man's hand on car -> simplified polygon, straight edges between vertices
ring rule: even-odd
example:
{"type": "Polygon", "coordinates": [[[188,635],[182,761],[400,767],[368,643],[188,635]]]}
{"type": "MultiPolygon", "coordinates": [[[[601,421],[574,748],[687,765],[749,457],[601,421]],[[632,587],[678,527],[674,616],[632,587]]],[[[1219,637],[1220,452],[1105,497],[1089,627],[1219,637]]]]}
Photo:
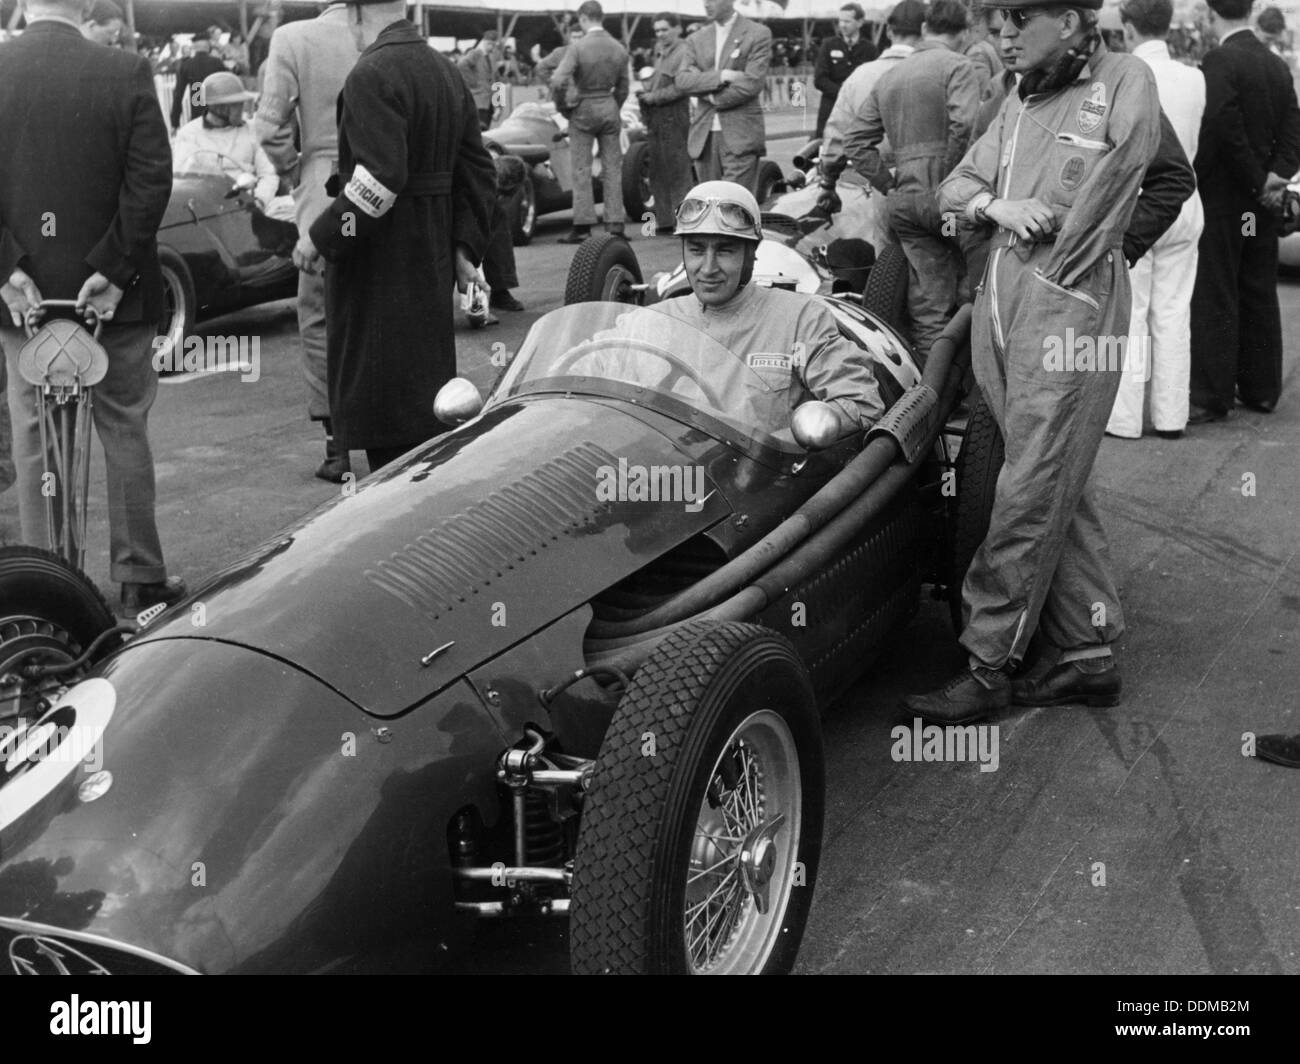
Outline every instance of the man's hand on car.
{"type": "Polygon", "coordinates": [[[817,198],[815,208],[817,212],[830,216],[839,213],[842,209],[842,202],[836,191],[835,182],[824,179],[819,184],[820,191],[817,198]]]}
{"type": "Polygon", "coordinates": [[[98,319],[107,322],[112,320],[118,305],[125,291],[114,284],[102,273],[96,272],[84,282],[76,298],[76,312],[86,317],[88,308],[93,310],[98,319]]]}
{"type": "Polygon", "coordinates": [[[1053,210],[1041,201],[1035,198],[1023,200],[994,199],[985,209],[985,215],[1001,227],[1013,231],[1023,240],[1034,241],[1053,232],[1056,224],[1053,210]]]}
{"type": "Polygon", "coordinates": [[[9,311],[13,326],[17,328],[22,328],[27,311],[38,306],[42,300],[41,293],[32,278],[19,268],[15,268],[4,285],[0,287],[0,295],[9,311]]]}

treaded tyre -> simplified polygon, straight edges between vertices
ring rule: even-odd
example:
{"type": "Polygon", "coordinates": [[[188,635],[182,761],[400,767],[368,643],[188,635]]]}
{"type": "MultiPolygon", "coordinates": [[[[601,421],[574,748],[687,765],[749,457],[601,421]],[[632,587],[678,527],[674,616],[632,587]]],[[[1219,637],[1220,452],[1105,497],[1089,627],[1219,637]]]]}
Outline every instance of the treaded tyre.
{"type": "Polygon", "coordinates": [[[757,187],[756,198],[761,208],[770,199],[776,194],[785,190],[785,178],[778,164],[771,160],[763,160],[760,164],[757,177],[757,187]]]}
{"type": "Polygon", "coordinates": [[[907,319],[907,294],[909,274],[908,262],[900,246],[887,243],[878,255],[868,275],[863,297],[863,307],[874,313],[893,328],[906,333],[907,319]]]}
{"type": "Polygon", "coordinates": [[[635,253],[625,239],[608,233],[597,233],[587,238],[577,249],[568,271],[564,299],[565,305],[595,301],[613,301],[640,305],[642,301],[642,293],[631,289],[630,285],[642,283],[642,275],[635,253]]]}
{"type": "Polygon", "coordinates": [[[623,158],[622,173],[622,195],[628,224],[642,225],[648,212],[653,215],[654,201],[650,177],[650,155],[646,141],[635,141],[630,144],[623,158]]]}
{"type": "Polygon", "coordinates": [[[585,801],[575,860],[570,919],[571,966],[576,973],[784,973],[793,966],[811,904],[821,846],[824,794],[824,770],[819,715],[808,674],[787,639],[761,625],[696,621],[668,634],[637,673],[606,732],[585,801]]]}
{"type": "Polygon", "coordinates": [[[1004,461],[1004,442],[995,419],[982,394],[977,391],[955,465],[956,477],[956,497],[953,527],[949,607],[954,627],[959,635],[964,627],[962,587],[966,573],[988,530],[999,473],[1004,461]]]}
{"type": "MultiPolygon", "coordinates": [[[[77,659],[97,636],[118,624],[115,616],[93,582],[52,552],[25,546],[0,547],[0,676],[30,664],[65,664],[77,659]]],[[[65,677],[50,681],[53,688],[67,682],[65,677]]],[[[34,712],[33,706],[21,707],[24,712],[34,712]]],[[[28,690],[33,700],[38,692],[28,690]]],[[[0,705],[0,712],[11,706],[0,705]]]]}
{"type": "MultiPolygon", "coordinates": [[[[194,284],[189,270],[182,256],[173,249],[164,245],[158,245],[158,255],[164,287],[165,303],[165,316],[159,327],[158,335],[167,337],[171,342],[171,356],[177,366],[181,357],[184,338],[193,331],[197,318],[197,304],[194,284]]],[[[175,372],[177,369],[164,369],[163,372],[175,372]]]]}

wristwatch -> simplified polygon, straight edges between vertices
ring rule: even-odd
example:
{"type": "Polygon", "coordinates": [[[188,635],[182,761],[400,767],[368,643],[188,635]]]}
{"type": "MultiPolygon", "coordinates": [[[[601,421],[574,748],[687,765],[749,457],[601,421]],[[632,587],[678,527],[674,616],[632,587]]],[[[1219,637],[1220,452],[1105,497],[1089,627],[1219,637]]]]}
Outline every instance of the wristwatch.
{"type": "Polygon", "coordinates": [[[971,202],[970,207],[972,216],[976,222],[982,223],[990,221],[987,214],[988,208],[996,198],[991,193],[985,192],[976,196],[971,202]]]}

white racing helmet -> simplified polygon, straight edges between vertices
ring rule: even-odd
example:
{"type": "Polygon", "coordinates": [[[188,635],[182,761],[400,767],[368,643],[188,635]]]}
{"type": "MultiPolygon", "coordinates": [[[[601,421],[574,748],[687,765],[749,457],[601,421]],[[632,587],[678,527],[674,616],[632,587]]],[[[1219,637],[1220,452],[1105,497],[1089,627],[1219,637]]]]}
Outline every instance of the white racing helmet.
{"type": "Polygon", "coordinates": [[[750,191],[737,183],[721,180],[712,180],[699,183],[687,193],[676,213],[675,236],[701,235],[726,235],[757,242],[762,240],[761,211],[756,199],[750,191]]]}

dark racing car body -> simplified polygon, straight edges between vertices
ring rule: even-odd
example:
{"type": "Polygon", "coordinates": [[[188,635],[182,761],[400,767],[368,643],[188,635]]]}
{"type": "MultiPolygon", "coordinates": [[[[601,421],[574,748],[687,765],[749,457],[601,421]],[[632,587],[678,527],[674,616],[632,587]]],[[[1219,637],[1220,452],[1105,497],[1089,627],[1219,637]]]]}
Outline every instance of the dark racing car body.
{"type": "Polygon", "coordinates": [[[654,309],[591,303],[541,318],[481,412],[280,533],[136,633],[111,633],[111,617],[80,575],[25,547],[0,552],[0,966],[26,975],[72,971],[209,973],[415,971],[454,965],[480,918],[536,912],[569,918],[574,968],[580,971],[775,971],[792,965],[815,880],[823,804],[818,711],[860,674],[887,636],[916,610],[922,582],[952,583],[944,561],[952,509],[940,490],[943,422],[956,400],[966,317],[920,378],[901,339],[850,301],[838,307],[845,329],[882,361],[894,407],[870,437],[818,438],[796,417],[793,431],[763,380],[702,334],[687,334],[654,309]]]}

